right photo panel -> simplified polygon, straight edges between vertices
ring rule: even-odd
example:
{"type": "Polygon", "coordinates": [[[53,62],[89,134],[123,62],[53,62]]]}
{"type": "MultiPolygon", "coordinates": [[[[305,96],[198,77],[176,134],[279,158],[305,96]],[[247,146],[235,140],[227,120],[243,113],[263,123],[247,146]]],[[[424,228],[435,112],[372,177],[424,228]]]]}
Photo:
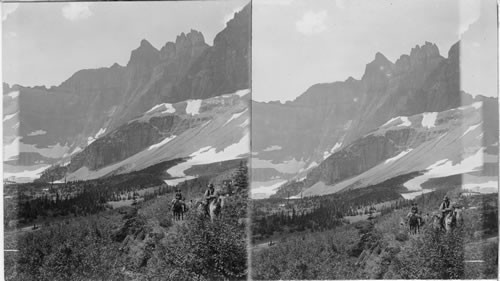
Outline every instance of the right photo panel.
{"type": "Polygon", "coordinates": [[[346,1],[252,0],[252,29],[251,184],[249,210],[251,217],[250,277],[254,280],[413,279],[496,279],[498,275],[498,99],[497,86],[498,36],[497,1],[417,0],[413,1],[357,0],[346,1]]]}

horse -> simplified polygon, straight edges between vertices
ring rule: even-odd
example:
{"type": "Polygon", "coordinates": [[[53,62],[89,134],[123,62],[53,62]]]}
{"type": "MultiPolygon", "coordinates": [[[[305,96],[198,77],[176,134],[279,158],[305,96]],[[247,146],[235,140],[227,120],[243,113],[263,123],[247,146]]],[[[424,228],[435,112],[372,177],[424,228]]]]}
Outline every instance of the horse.
{"type": "Polygon", "coordinates": [[[211,200],[208,207],[209,216],[212,222],[213,222],[215,218],[219,216],[224,205],[224,202],[226,198],[226,196],[223,196],[217,195],[216,198],[211,200]]]}
{"type": "Polygon", "coordinates": [[[186,210],[186,206],[185,203],[180,200],[174,200],[172,207],[173,215],[175,221],[183,220],[183,215],[186,210]]]}
{"type": "Polygon", "coordinates": [[[420,227],[422,224],[421,218],[415,215],[411,215],[409,219],[409,222],[410,234],[415,234],[419,233],[420,229],[420,227]]]}
{"type": "Polygon", "coordinates": [[[462,209],[459,208],[454,206],[452,211],[448,212],[445,217],[444,220],[444,227],[446,231],[446,232],[450,232],[451,230],[459,225],[463,225],[462,209]]]}
{"type": "Polygon", "coordinates": [[[434,229],[439,230],[443,229],[443,227],[441,223],[441,214],[434,212],[431,218],[430,217],[431,222],[430,224],[434,229]]]}

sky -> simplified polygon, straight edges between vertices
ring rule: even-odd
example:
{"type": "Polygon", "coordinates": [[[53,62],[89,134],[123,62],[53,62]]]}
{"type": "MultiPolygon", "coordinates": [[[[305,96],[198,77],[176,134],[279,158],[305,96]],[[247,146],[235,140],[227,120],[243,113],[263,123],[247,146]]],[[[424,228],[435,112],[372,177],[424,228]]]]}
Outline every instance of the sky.
{"type": "Polygon", "coordinates": [[[350,76],[360,80],[364,72],[366,64],[373,60],[378,51],[394,62],[403,54],[409,54],[411,49],[417,45],[422,45],[427,41],[437,44],[442,56],[447,57],[449,48],[461,38],[461,34],[468,31],[471,24],[480,20],[483,24],[475,25],[475,36],[467,36],[470,40],[467,50],[461,53],[474,65],[474,73],[469,72],[462,79],[464,91],[489,95],[496,95],[496,54],[497,50],[496,5],[494,0],[480,1],[470,0],[335,0],[253,0],[252,23],[253,33],[252,96],[254,100],[261,101],[279,100],[283,102],[294,99],[314,84],[346,80],[350,76]],[[485,75],[489,78],[486,84],[483,80],[485,75]],[[483,63],[488,60],[493,63],[483,63]]]}
{"type": "Polygon", "coordinates": [[[139,46],[141,40],[146,39],[159,50],[167,41],[175,41],[176,36],[183,32],[188,33],[192,28],[202,32],[207,43],[211,45],[216,34],[222,30],[229,19],[250,0],[236,0],[238,1],[168,2],[99,2],[57,3],[2,3],[3,59],[3,81],[11,85],[18,84],[25,86],[44,85],[48,87],[60,84],[78,70],[111,66],[115,62],[125,66],[130,57],[131,51],[139,46]]]}

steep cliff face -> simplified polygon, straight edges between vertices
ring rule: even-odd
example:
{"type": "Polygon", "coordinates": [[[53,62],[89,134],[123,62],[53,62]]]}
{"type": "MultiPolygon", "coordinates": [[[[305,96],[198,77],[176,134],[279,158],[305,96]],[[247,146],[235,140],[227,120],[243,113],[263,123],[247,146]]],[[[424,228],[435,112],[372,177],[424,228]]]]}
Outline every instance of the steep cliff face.
{"type": "Polygon", "coordinates": [[[39,165],[53,163],[46,158],[60,159],[75,155],[86,147],[95,144],[85,152],[86,156],[77,156],[74,167],[83,165],[95,169],[122,159],[139,151],[170,133],[171,127],[188,128],[197,124],[178,125],[177,121],[164,118],[148,125],[140,124],[129,126],[128,122],[160,103],[177,103],[191,99],[205,99],[249,88],[250,74],[250,6],[238,13],[216,37],[213,46],[207,44],[202,33],[194,30],[179,35],[174,42],[167,42],[159,51],[145,39],[141,41],[137,49],[132,51],[128,62],[124,67],[115,63],[110,67],[78,71],[60,85],[48,89],[44,87],[29,87],[4,85],[4,102],[7,101],[7,107],[4,106],[4,142],[8,148],[19,147],[15,152],[5,154],[4,160],[9,162],[7,169],[12,172],[29,169],[26,160],[18,161],[19,152],[39,153],[39,165]],[[99,140],[117,129],[120,134],[99,140]]]}
{"type": "Polygon", "coordinates": [[[213,96],[213,93],[229,93],[241,89],[250,88],[251,63],[251,9],[248,4],[228,22],[226,28],[217,35],[214,40],[214,46],[206,51],[189,69],[187,73],[176,87],[172,91],[173,102],[187,98],[196,99],[201,99],[213,96]]]}
{"type": "MultiPolygon", "coordinates": [[[[422,192],[421,184],[430,179],[459,174],[466,175],[464,181],[479,185],[497,175],[488,172],[487,166],[498,162],[497,154],[490,153],[498,148],[498,136],[494,139],[488,139],[484,137],[486,130],[499,131],[489,126],[483,118],[483,112],[498,111],[497,99],[479,97],[470,105],[440,112],[424,113],[402,118],[395,118],[387,122],[382,126],[355,141],[329,157],[310,171],[302,182],[300,191],[305,195],[320,195],[338,192],[346,189],[359,188],[384,181],[388,179],[413,172],[422,172],[421,179],[404,183],[410,193],[406,196],[411,196],[411,192],[422,192]]],[[[296,189],[297,182],[282,185],[279,193],[284,194],[283,190],[296,189]]]]}
{"type": "Polygon", "coordinates": [[[67,180],[93,179],[113,174],[121,174],[141,170],[168,160],[177,159],[185,159],[181,163],[169,169],[167,173],[178,180],[168,184],[174,184],[188,178],[183,172],[196,165],[202,165],[246,157],[250,151],[249,136],[249,108],[250,90],[244,90],[203,100],[190,100],[172,104],[165,103],[157,105],[141,115],[93,142],[82,151],[72,156],[68,168],[67,180]]]}

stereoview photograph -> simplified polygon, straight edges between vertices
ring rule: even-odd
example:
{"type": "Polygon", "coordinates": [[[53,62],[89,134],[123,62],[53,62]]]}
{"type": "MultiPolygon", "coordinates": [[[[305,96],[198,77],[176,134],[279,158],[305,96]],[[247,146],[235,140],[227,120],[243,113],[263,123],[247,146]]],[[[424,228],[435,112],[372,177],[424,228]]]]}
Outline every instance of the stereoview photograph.
{"type": "Polygon", "coordinates": [[[313,1],[285,0],[275,1],[253,0],[253,36],[251,191],[251,277],[256,280],[409,279],[497,279],[498,257],[498,172],[497,5],[495,1],[419,0],[405,1],[361,0],[313,1]]]}
{"type": "Polygon", "coordinates": [[[247,240],[248,157],[250,152],[251,5],[246,1],[171,2],[119,2],[3,3],[3,132],[4,256],[5,280],[233,280],[248,279],[247,240]]]}

